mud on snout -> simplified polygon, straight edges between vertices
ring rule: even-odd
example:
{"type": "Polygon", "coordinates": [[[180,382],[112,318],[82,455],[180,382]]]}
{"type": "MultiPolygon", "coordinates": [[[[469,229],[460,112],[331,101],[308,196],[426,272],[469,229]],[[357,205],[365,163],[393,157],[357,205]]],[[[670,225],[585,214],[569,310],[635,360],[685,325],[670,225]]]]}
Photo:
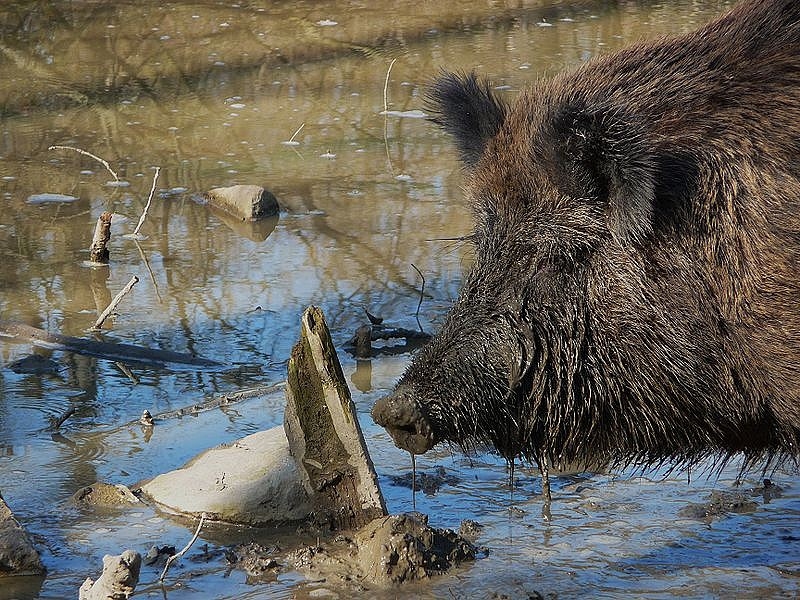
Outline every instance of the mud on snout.
{"type": "Polygon", "coordinates": [[[438,442],[429,421],[413,397],[402,389],[398,388],[391,394],[377,401],[370,412],[374,421],[388,431],[397,447],[408,451],[414,454],[423,454],[429,450],[438,442]]]}

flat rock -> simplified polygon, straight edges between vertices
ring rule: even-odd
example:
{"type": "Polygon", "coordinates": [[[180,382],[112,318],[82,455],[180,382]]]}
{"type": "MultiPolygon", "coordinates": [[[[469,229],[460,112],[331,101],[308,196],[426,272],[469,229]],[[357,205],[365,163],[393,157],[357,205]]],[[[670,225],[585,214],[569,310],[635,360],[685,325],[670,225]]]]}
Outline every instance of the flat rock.
{"type": "Polygon", "coordinates": [[[33,545],[30,537],[14,516],[4,499],[0,496],[0,577],[7,576],[43,575],[46,571],[41,561],[40,555],[33,545]]]}
{"type": "Polygon", "coordinates": [[[245,221],[252,221],[276,215],[279,210],[279,205],[274,195],[260,186],[254,185],[234,185],[234,186],[210,189],[205,195],[206,200],[215,206],[245,221]]]}
{"type": "Polygon", "coordinates": [[[158,476],[142,486],[142,492],[158,504],[174,512],[194,516],[206,513],[208,518],[231,523],[251,525],[263,525],[301,520],[307,517],[312,509],[295,463],[289,452],[288,440],[281,426],[269,430],[255,433],[233,443],[217,446],[200,454],[182,468],[158,476]]]}

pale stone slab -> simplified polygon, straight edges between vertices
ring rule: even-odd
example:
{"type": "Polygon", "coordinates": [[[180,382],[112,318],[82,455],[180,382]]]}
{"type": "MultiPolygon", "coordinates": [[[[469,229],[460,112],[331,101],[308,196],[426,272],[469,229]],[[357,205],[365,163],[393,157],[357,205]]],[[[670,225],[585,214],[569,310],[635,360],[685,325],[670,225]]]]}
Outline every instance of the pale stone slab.
{"type": "Polygon", "coordinates": [[[157,503],[175,512],[197,516],[207,512],[208,518],[238,524],[257,525],[300,520],[306,517],[312,509],[294,461],[290,454],[287,438],[281,426],[269,430],[255,433],[231,444],[218,446],[201,453],[182,468],[158,476],[141,487],[142,491],[157,503]]]}

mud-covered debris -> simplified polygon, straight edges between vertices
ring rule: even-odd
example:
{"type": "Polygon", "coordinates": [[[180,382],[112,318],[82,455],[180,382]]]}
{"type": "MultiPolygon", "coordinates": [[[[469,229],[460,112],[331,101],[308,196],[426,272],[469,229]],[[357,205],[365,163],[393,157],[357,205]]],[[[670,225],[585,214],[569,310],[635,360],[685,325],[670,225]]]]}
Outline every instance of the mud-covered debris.
{"type": "Polygon", "coordinates": [[[451,530],[433,528],[415,516],[400,514],[377,519],[358,532],[356,539],[359,550],[359,561],[362,572],[371,574],[373,582],[379,585],[392,585],[415,580],[425,579],[444,572],[465,561],[475,560],[476,548],[468,541],[451,530]]]}
{"type": "Polygon", "coordinates": [[[464,519],[461,523],[459,529],[459,535],[473,542],[480,534],[484,526],[474,520],[464,519]]]}
{"type": "Polygon", "coordinates": [[[280,548],[274,545],[268,547],[258,543],[252,542],[238,546],[226,552],[225,556],[231,567],[243,570],[246,574],[248,583],[268,582],[276,580],[282,566],[278,559],[280,548]]]}
{"type": "Polygon", "coordinates": [[[140,500],[132,493],[130,489],[123,485],[100,482],[97,482],[79,489],[72,497],[72,501],[77,505],[82,506],[100,506],[104,507],[123,506],[140,503],[140,500]]]}
{"type": "Polygon", "coordinates": [[[762,485],[754,487],[750,491],[750,496],[762,496],[764,503],[769,503],[772,499],[780,498],[783,494],[783,488],[773,482],[769,479],[765,478],[762,485]]]}
{"type": "Polygon", "coordinates": [[[706,521],[710,521],[715,518],[723,516],[730,513],[743,514],[754,512],[759,504],[742,493],[736,492],[713,491],[709,496],[708,501],[703,503],[690,503],[678,512],[681,517],[706,521]]]}
{"type": "Polygon", "coordinates": [[[162,568],[168,557],[176,555],[176,550],[175,546],[169,545],[159,546],[153,545],[148,551],[143,558],[143,564],[149,566],[154,565],[162,568]]]}
{"type": "Polygon", "coordinates": [[[141,556],[136,551],[126,550],[120,555],[104,555],[103,560],[103,570],[101,576],[95,581],[90,578],[86,579],[79,589],[79,600],[121,600],[129,598],[134,592],[139,579],[141,563],[141,556]]]}
{"type": "Polygon", "coordinates": [[[454,485],[460,482],[460,478],[454,475],[448,474],[443,466],[437,466],[431,473],[420,471],[415,474],[411,472],[390,476],[392,484],[397,486],[411,488],[415,491],[421,490],[426,496],[432,496],[436,494],[443,485],[454,485]]]}

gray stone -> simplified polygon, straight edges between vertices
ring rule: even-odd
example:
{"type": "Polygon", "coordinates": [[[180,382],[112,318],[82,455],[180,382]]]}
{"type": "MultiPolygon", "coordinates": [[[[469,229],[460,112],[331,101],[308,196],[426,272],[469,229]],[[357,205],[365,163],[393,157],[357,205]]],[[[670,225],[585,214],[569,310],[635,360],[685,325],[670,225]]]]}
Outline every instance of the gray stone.
{"type": "Polygon", "coordinates": [[[207,192],[206,199],[213,205],[245,221],[257,220],[276,215],[279,210],[278,202],[272,193],[259,186],[253,185],[234,185],[234,186],[212,189],[207,192]]]}
{"type": "Polygon", "coordinates": [[[46,572],[38,552],[34,547],[31,539],[16,519],[1,494],[0,496],[0,577],[7,576],[42,575],[46,572]]]}

